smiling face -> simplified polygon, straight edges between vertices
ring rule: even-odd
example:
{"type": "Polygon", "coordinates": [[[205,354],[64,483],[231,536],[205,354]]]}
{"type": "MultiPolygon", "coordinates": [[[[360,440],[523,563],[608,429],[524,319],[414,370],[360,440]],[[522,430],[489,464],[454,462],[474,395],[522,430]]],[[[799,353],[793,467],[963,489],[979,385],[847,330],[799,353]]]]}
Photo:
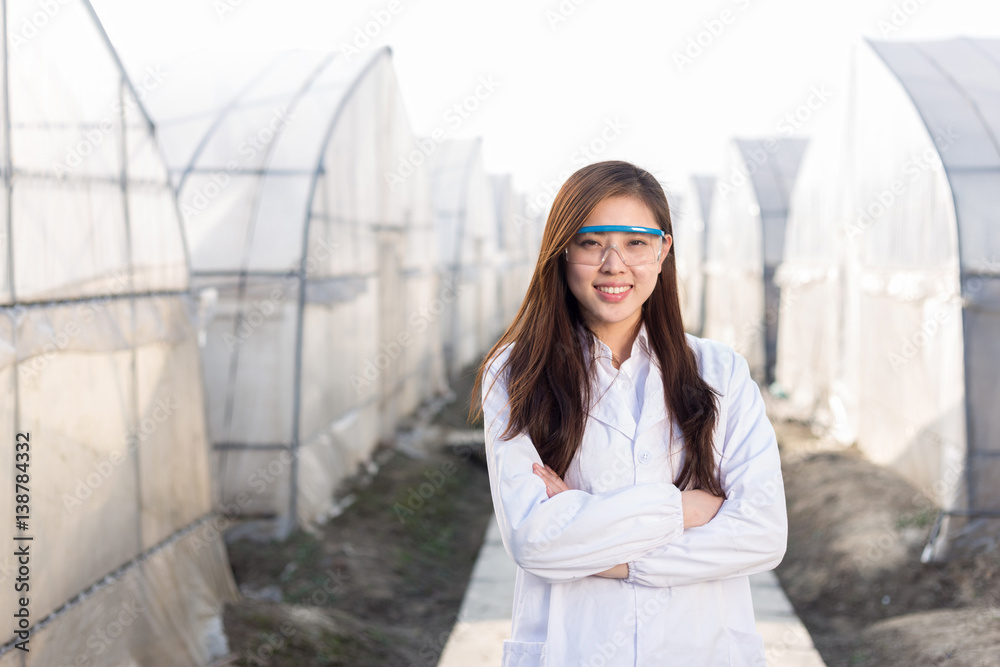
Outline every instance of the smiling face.
{"type": "MultiPolygon", "coordinates": [[[[568,286],[580,305],[584,320],[595,333],[631,330],[641,316],[641,307],[653,291],[664,261],[670,249],[672,238],[665,236],[659,262],[632,266],[626,265],[618,252],[611,249],[601,266],[565,263],[568,286]]],[[[639,199],[627,196],[615,196],[604,199],[597,205],[584,223],[585,226],[609,225],[627,225],[659,229],[656,219],[648,207],[639,199]]],[[[620,247],[627,241],[629,233],[608,232],[607,245],[618,243],[620,247]]]]}

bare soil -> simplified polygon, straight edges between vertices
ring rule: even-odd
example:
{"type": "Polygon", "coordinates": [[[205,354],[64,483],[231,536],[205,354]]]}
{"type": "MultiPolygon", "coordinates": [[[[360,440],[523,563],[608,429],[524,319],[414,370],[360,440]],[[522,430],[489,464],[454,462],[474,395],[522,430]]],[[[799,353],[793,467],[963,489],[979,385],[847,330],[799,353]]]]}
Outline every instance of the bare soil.
{"type": "Polygon", "coordinates": [[[921,564],[920,557],[938,510],[931,501],[904,479],[887,468],[870,463],[856,448],[836,451],[825,450],[801,423],[773,422],[781,445],[789,523],[788,551],[776,574],[828,666],[855,665],[902,666],[944,665],[985,667],[1000,665],[1000,554],[994,552],[938,563],[921,564]]]}
{"type": "MultiPolygon", "coordinates": [[[[423,447],[399,449],[389,442],[374,455],[380,469],[371,480],[360,476],[343,493],[356,499],[341,515],[329,521],[316,535],[299,531],[283,542],[262,543],[241,539],[227,545],[233,572],[245,598],[225,608],[225,626],[231,653],[214,665],[335,666],[369,666],[405,667],[436,665],[454,624],[492,509],[487,472],[468,447],[454,451],[439,441],[423,447]]],[[[483,424],[466,424],[465,417],[474,369],[466,372],[452,388],[459,399],[444,408],[433,421],[443,428],[481,429],[483,424]]]]}

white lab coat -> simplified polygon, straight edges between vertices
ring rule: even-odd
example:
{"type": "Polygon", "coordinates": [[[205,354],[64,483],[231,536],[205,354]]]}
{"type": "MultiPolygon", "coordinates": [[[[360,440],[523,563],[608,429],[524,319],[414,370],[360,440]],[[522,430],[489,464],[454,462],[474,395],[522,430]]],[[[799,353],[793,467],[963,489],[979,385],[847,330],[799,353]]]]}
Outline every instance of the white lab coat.
{"type": "Polygon", "coordinates": [[[658,362],[651,358],[644,324],[620,373],[610,365],[610,349],[598,340],[596,393],[581,447],[564,478],[570,489],[547,499],[543,481],[531,471],[540,457],[526,433],[507,441],[498,440],[510,417],[503,378],[486,394],[511,348],[507,346],[493,358],[483,381],[486,451],[495,512],[506,551],[517,565],[511,641],[504,641],[502,667],[548,667],[765,665],[763,642],[755,627],[748,575],[774,568],[785,554],[787,534],[785,501],[775,434],[744,357],[722,343],[687,335],[703,378],[721,394],[719,424],[715,432],[716,456],[727,497],[717,515],[705,526],[684,530],[680,491],[673,483],[682,461],[683,432],[667,414],[658,362]],[[626,562],[631,574],[624,580],[589,576],[626,562]]]}

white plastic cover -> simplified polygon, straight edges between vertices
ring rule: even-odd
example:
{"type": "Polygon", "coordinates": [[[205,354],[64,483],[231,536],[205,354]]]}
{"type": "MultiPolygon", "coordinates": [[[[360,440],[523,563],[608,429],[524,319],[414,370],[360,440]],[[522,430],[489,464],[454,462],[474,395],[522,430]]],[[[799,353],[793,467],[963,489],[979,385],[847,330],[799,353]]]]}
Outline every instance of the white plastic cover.
{"type": "Polygon", "coordinates": [[[706,243],[704,336],[728,343],[745,356],[755,379],[769,383],[772,379],[778,326],[778,290],[773,281],[773,274],[782,257],[789,198],[806,145],[804,138],[773,138],[761,139],[735,139],[728,145],[723,170],[718,176],[712,202],[706,243]]]}
{"type": "MultiPolygon", "coordinates": [[[[93,664],[151,664],[201,665],[225,649],[221,618],[221,604],[237,595],[220,535],[203,530],[212,510],[208,447],[193,301],[189,294],[184,241],[175,199],[147,117],[138,99],[143,95],[126,77],[87,1],[54,2],[55,15],[44,14],[37,3],[21,0],[3,3],[5,47],[1,69],[8,107],[0,109],[0,157],[4,178],[0,222],[4,246],[0,256],[0,421],[5,433],[2,458],[6,471],[15,470],[15,432],[30,433],[28,530],[30,549],[30,652],[15,650],[12,622],[0,629],[2,663],[37,665],[79,664],[83,655],[93,664]]],[[[0,609],[16,610],[13,579],[19,566],[12,547],[0,554],[0,609]]],[[[0,541],[14,545],[13,488],[5,484],[0,507],[4,513],[0,541]]]]}
{"type": "Polygon", "coordinates": [[[450,303],[442,319],[442,332],[446,365],[450,379],[454,379],[460,370],[477,359],[499,336],[505,323],[501,320],[502,310],[496,306],[503,302],[499,288],[499,273],[502,263],[501,248],[498,243],[498,226],[491,181],[484,171],[481,138],[464,140],[446,140],[438,145],[431,159],[431,193],[439,251],[439,273],[456,286],[457,298],[450,303]]]}
{"type": "Polygon", "coordinates": [[[814,422],[818,429],[845,443],[853,442],[856,436],[856,396],[849,407],[842,402],[848,397],[839,385],[846,381],[844,363],[847,342],[845,308],[847,276],[844,269],[848,240],[845,232],[849,214],[845,175],[846,151],[845,127],[846,97],[834,98],[832,113],[837,120],[830,130],[819,133],[808,145],[791,197],[785,236],[784,256],[775,273],[775,282],[780,290],[779,326],[775,375],[778,385],[787,396],[786,415],[814,422]]]}
{"type": "MultiPolygon", "coordinates": [[[[847,363],[857,382],[844,388],[857,394],[858,443],[873,459],[894,466],[950,510],[1000,511],[1000,463],[995,398],[1000,387],[996,365],[1000,343],[1000,230],[995,212],[1000,209],[1000,57],[1000,40],[951,39],[934,43],[867,42],[858,52],[853,74],[855,95],[850,116],[848,178],[851,197],[847,267],[850,309],[845,316],[858,319],[847,363]]],[[[981,518],[965,525],[966,535],[998,534],[996,520],[981,518]]]]}
{"type": "Polygon", "coordinates": [[[438,330],[443,305],[452,298],[436,272],[437,249],[432,222],[426,156],[415,143],[395,77],[390,50],[382,49],[365,58],[299,51],[284,53],[265,63],[255,60],[256,73],[230,60],[187,59],[176,65],[197,90],[228,89],[230,97],[210,111],[203,100],[192,98],[186,110],[176,100],[183,90],[153,98],[151,106],[163,143],[174,145],[172,169],[191,250],[192,278],[212,319],[207,326],[204,362],[216,474],[223,503],[249,497],[245,516],[275,519],[261,528],[284,536],[296,521],[306,527],[327,517],[336,486],[365,460],[379,441],[393,436],[397,419],[446,386],[438,330]]]}
{"type": "Polygon", "coordinates": [[[702,335],[704,302],[706,223],[710,216],[712,198],[715,186],[716,178],[710,175],[692,175],[685,188],[672,204],[671,215],[674,248],[677,261],[678,285],[683,319],[686,330],[695,335],[702,335]]]}

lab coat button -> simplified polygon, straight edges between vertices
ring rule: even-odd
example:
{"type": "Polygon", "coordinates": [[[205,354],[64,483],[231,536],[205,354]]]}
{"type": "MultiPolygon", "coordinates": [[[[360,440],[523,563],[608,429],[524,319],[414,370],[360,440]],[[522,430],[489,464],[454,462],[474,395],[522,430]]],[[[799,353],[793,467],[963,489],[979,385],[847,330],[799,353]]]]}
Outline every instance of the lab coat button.
{"type": "Polygon", "coordinates": [[[639,452],[638,459],[640,463],[644,464],[648,462],[651,456],[649,450],[643,450],[639,452]]]}

